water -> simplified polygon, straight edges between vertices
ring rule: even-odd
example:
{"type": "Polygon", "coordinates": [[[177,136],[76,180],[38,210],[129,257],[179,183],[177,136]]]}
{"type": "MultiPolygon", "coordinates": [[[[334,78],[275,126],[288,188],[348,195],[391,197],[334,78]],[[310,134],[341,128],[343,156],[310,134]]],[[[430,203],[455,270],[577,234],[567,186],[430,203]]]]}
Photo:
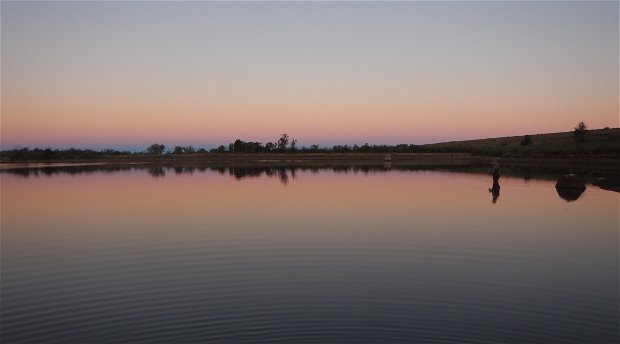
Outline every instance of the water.
{"type": "Polygon", "coordinates": [[[619,342],[618,194],[591,186],[573,202],[560,197],[552,180],[501,177],[499,196],[491,194],[492,177],[484,174],[405,170],[287,169],[111,169],[66,167],[60,170],[21,171],[2,174],[1,291],[1,343],[240,342],[267,343],[367,342],[612,343],[619,342]]]}

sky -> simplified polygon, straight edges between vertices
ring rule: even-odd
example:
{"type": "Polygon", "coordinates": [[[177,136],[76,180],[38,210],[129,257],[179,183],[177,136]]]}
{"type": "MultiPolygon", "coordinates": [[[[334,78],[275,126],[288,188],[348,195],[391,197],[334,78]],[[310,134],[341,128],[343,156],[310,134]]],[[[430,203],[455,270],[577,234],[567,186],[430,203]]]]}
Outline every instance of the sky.
{"type": "Polygon", "coordinates": [[[619,127],[619,1],[585,2],[443,2],[149,2],[16,2],[0,2],[1,57],[1,149],[25,147],[143,149],[152,143],[211,147],[241,139],[247,141],[274,142],[284,133],[299,140],[299,145],[431,143],[467,139],[569,131],[581,120],[591,128],[619,127]]]}

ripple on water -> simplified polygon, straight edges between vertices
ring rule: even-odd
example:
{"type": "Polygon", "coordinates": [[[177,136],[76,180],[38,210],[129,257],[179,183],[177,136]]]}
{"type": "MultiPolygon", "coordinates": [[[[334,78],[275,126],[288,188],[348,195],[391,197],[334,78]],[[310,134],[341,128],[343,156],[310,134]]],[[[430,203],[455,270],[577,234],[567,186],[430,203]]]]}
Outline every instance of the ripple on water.
{"type": "MultiPolygon", "coordinates": [[[[150,213],[163,225],[147,229],[129,227],[121,231],[93,229],[92,237],[72,227],[71,235],[48,233],[49,243],[26,237],[20,226],[2,228],[1,325],[2,343],[114,343],[132,342],[313,343],[333,342],[372,343],[440,342],[513,343],[618,343],[618,276],[617,247],[605,246],[618,238],[617,223],[602,222],[601,228],[586,235],[580,232],[587,224],[577,211],[556,213],[557,207],[536,201],[541,197],[555,197],[553,187],[529,190],[518,205],[519,214],[553,214],[538,223],[535,215],[504,232],[488,224],[487,218],[468,213],[447,222],[438,221],[431,205],[428,217],[422,211],[408,219],[408,209],[398,200],[385,199],[385,204],[366,199],[377,207],[375,214],[346,224],[300,225],[294,216],[263,228],[259,222],[227,224],[235,219],[206,192],[200,200],[219,211],[210,213],[222,227],[206,226],[207,215],[187,224],[168,228],[169,216],[150,213]],[[536,230],[522,227],[527,224],[540,225],[536,230]],[[436,222],[455,226],[435,228],[436,222]],[[561,227],[574,221],[575,229],[561,227]]],[[[402,180],[390,188],[390,173],[367,177],[382,183],[364,183],[366,179],[355,180],[353,189],[360,189],[359,197],[385,193],[386,188],[397,194],[402,180]]],[[[463,179],[473,190],[464,199],[487,198],[488,181],[474,176],[463,179]]],[[[306,185],[302,174],[295,182],[313,192],[318,189],[337,197],[339,192],[337,183],[325,188],[322,181],[306,185]]],[[[519,187],[508,183],[502,190],[502,205],[491,209],[505,212],[519,187]]],[[[430,172],[407,175],[408,179],[423,178],[419,186],[444,180],[430,172]]],[[[464,202],[447,197],[428,203],[459,210],[464,202]]],[[[602,208],[588,205],[598,193],[592,190],[592,197],[578,201],[591,212],[602,208]]],[[[294,208],[304,220],[317,208],[294,208]]],[[[124,228],[111,211],[111,228],[124,228]]],[[[166,200],[155,185],[148,184],[157,199],[166,200]]],[[[262,200],[248,191],[247,205],[262,200]]],[[[112,175],[78,177],[108,180],[112,175]]],[[[272,192],[296,192],[292,187],[272,192]]],[[[597,218],[613,218],[601,212],[597,218]]]]}

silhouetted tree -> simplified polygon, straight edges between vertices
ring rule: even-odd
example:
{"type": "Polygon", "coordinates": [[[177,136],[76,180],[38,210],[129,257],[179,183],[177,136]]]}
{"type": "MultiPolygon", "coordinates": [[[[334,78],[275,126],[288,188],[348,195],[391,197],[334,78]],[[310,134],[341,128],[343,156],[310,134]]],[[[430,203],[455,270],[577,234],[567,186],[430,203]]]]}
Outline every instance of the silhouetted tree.
{"type": "Polygon", "coordinates": [[[244,151],[244,148],[245,142],[239,139],[237,139],[233,144],[233,151],[237,153],[240,153],[244,151]]]}
{"type": "Polygon", "coordinates": [[[298,140],[295,139],[291,140],[290,147],[291,151],[296,151],[296,147],[297,141],[298,140]]]}
{"type": "Polygon", "coordinates": [[[288,144],[289,140],[289,136],[285,133],[284,133],[281,138],[277,141],[277,147],[282,151],[284,151],[286,148],[288,144]]]}
{"type": "Polygon", "coordinates": [[[258,142],[246,142],[244,146],[244,152],[249,153],[258,153],[262,151],[263,149],[262,143],[258,142]]]}
{"type": "Polygon", "coordinates": [[[582,121],[581,122],[580,121],[576,127],[575,127],[573,132],[575,140],[578,142],[584,142],[587,129],[587,128],[586,124],[582,121]]]}
{"type": "Polygon", "coordinates": [[[217,150],[219,153],[223,153],[226,152],[226,147],[224,145],[220,145],[217,149],[217,150]]]}
{"type": "Polygon", "coordinates": [[[183,147],[179,146],[175,146],[174,150],[173,150],[172,154],[182,154],[183,152],[183,147]]]}
{"type": "Polygon", "coordinates": [[[54,157],[54,153],[51,148],[47,148],[43,151],[42,158],[48,160],[53,158],[54,157]]]}
{"type": "Polygon", "coordinates": [[[161,144],[153,144],[147,148],[146,152],[149,154],[161,154],[163,153],[165,149],[165,145],[161,144]]]}

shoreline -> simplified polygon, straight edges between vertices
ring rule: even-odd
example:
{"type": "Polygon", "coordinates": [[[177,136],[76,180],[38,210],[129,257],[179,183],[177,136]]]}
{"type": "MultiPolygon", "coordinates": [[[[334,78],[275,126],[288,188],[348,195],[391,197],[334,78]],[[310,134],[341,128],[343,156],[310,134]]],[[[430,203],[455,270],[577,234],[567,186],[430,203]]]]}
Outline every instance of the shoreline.
{"type": "Polygon", "coordinates": [[[255,154],[233,153],[208,153],[206,154],[176,154],[154,155],[142,154],[103,156],[90,159],[27,160],[21,161],[6,161],[0,162],[0,169],[84,166],[109,165],[145,165],[193,164],[202,165],[206,164],[276,166],[287,165],[336,165],[385,164],[401,166],[454,165],[460,166],[473,165],[488,165],[499,159],[503,166],[569,168],[590,169],[610,171],[620,171],[620,156],[577,156],[559,157],[555,156],[507,157],[503,158],[488,156],[473,155],[466,153],[339,153],[259,153],[255,154]]]}
{"type": "MultiPolygon", "coordinates": [[[[278,173],[285,174],[289,171],[331,169],[338,171],[352,171],[429,170],[489,174],[489,169],[498,158],[483,156],[472,156],[467,154],[433,153],[403,153],[381,154],[337,154],[241,154],[229,153],[227,154],[201,154],[149,156],[116,156],[112,159],[30,161],[15,163],[0,163],[0,174],[12,174],[24,176],[52,175],[58,173],[67,173],[71,174],[104,171],[110,172],[137,169],[146,170],[154,177],[162,177],[168,170],[177,173],[212,170],[222,173],[226,170],[237,177],[252,176],[262,173],[278,173]]],[[[526,179],[556,180],[565,174],[576,174],[584,181],[606,190],[620,192],[620,165],[617,157],[551,157],[511,158],[501,160],[501,175],[526,179]]]]}

